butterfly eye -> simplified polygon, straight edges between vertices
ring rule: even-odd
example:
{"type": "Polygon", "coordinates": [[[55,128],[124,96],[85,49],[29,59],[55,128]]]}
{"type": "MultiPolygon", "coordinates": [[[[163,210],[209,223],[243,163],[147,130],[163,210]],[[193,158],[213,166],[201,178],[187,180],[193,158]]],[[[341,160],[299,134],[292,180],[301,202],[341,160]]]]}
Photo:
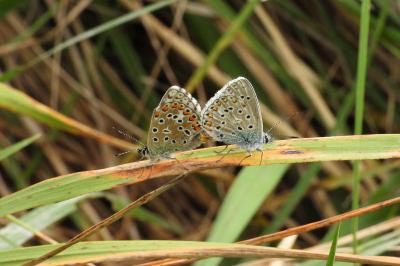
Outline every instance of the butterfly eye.
{"type": "Polygon", "coordinates": [[[183,126],[180,126],[179,125],[178,130],[183,130],[183,126]]]}
{"type": "Polygon", "coordinates": [[[242,114],[243,112],[242,108],[241,110],[240,108],[238,111],[239,114],[242,114]]]}
{"type": "Polygon", "coordinates": [[[176,121],[179,123],[183,123],[183,121],[184,120],[180,119],[176,121]]]}
{"type": "Polygon", "coordinates": [[[184,133],[189,136],[191,135],[191,132],[190,131],[186,129],[185,131],[184,129],[184,133]]]}
{"type": "Polygon", "coordinates": [[[248,129],[252,129],[253,127],[253,125],[249,125],[248,128],[248,129]]]}
{"type": "Polygon", "coordinates": [[[152,130],[153,133],[157,133],[158,131],[158,130],[155,126],[152,130]]]}
{"type": "Polygon", "coordinates": [[[167,115],[167,118],[171,118],[173,115],[174,114],[170,113],[167,115]]]}
{"type": "Polygon", "coordinates": [[[169,139],[169,137],[167,135],[165,138],[164,136],[164,140],[166,143],[169,139]]]}
{"type": "Polygon", "coordinates": [[[248,115],[247,114],[246,119],[250,119],[251,117],[252,116],[248,115]]]}
{"type": "Polygon", "coordinates": [[[241,99],[245,99],[245,96],[243,95],[240,96],[241,99]]]}
{"type": "Polygon", "coordinates": [[[243,128],[239,126],[236,128],[239,130],[243,130],[243,128]]]}
{"type": "Polygon", "coordinates": [[[171,142],[174,144],[176,144],[176,140],[174,138],[171,142]]]}
{"type": "Polygon", "coordinates": [[[249,100],[250,100],[250,96],[247,96],[246,99],[249,100]]]}
{"type": "Polygon", "coordinates": [[[158,138],[154,137],[153,140],[154,142],[158,142],[158,138]]]}
{"type": "Polygon", "coordinates": [[[165,120],[162,118],[160,119],[159,119],[158,123],[160,124],[164,124],[165,120]]]}

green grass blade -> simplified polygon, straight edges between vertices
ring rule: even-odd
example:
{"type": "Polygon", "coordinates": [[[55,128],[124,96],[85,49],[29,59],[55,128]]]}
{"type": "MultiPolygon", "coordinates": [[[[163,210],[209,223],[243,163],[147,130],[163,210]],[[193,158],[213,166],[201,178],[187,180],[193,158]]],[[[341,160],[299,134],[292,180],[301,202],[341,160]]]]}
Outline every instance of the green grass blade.
{"type": "Polygon", "coordinates": [[[229,27],[221,38],[217,42],[214,47],[208,55],[206,60],[202,66],[198,68],[194,74],[191,77],[185,87],[189,92],[193,91],[196,86],[202,81],[208,70],[217,60],[221,54],[231,43],[243,24],[245,23],[247,19],[252,13],[257,4],[259,4],[259,0],[250,0],[246,4],[241,11],[237,16],[232,22],[229,27]]]}
{"type": "Polygon", "coordinates": [[[35,135],[20,141],[6,148],[0,150],[0,161],[8,157],[22,149],[29,145],[35,141],[40,138],[41,135],[39,134],[35,134],[35,135]]]}
{"type": "MultiPolygon", "coordinates": [[[[262,163],[267,165],[344,160],[400,158],[400,134],[348,136],[287,140],[277,141],[263,146],[264,152],[262,163]]],[[[148,167],[148,162],[142,161],[93,171],[79,172],[48,179],[4,197],[0,199],[0,216],[27,209],[68,199],[91,192],[101,191],[121,185],[126,185],[147,180],[148,177],[143,178],[143,168],[148,167]]],[[[173,160],[162,160],[152,165],[153,178],[183,173],[185,165],[190,169],[195,170],[232,165],[237,165],[248,154],[244,151],[233,151],[221,161],[215,162],[222,157],[217,153],[225,147],[214,147],[179,153],[176,156],[180,163],[173,160]]],[[[252,156],[243,161],[241,165],[260,165],[260,156],[252,156]]],[[[144,175],[149,174],[145,171],[144,175]]]]}
{"type": "MultiPolygon", "coordinates": [[[[178,0],[165,0],[163,1],[159,1],[153,4],[151,4],[140,9],[129,13],[107,22],[96,27],[92,29],[77,35],[58,45],[57,45],[48,51],[42,54],[22,67],[23,71],[24,71],[40,62],[61,51],[82,41],[93,37],[106,31],[119,26],[135,19],[143,15],[157,10],[167,6],[178,0]]],[[[4,74],[7,79],[10,79],[10,75],[7,70],[4,74]]],[[[2,75],[0,79],[2,82],[6,81],[2,75]]],[[[21,71],[17,72],[11,70],[16,74],[21,73],[21,71]]]]}
{"type": "Polygon", "coordinates": [[[335,257],[337,245],[337,241],[339,237],[340,233],[340,227],[341,223],[339,223],[336,227],[335,233],[331,246],[328,259],[326,265],[327,266],[333,266],[335,262],[335,257]]]}
{"type": "Polygon", "coordinates": [[[290,194],[289,198],[285,202],[285,203],[282,207],[278,209],[274,216],[274,218],[271,224],[267,226],[266,230],[263,232],[266,234],[274,232],[280,229],[280,228],[290,215],[300,201],[306,193],[308,189],[321,167],[321,164],[312,164],[309,168],[305,174],[300,177],[295,187],[290,194]]]}
{"type": "Polygon", "coordinates": [[[125,149],[129,147],[135,148],[136,146],[120,139],[108,135],[98,131],[58,112],[41,103],[30,97],[26,94],[4,83],[0,83],[0,107],[16,113],[28,116],[51,127],[51,128],[66,131],[74,134],[88,136],[107,143],[112,143],[117,146],[123,147],[125,149]]]}
{"type": "MultiPolygon", "coordinates": [[[[356,91],[355,113],[355,117],[354,134],[362,134],[362,128],[364,109],[365,88],[367,67],[368,61],[368,39],[369,31],[370,9],[370,0],[362,1],[360,28],[359,49],[357,67],[357,77],[355,89],[356,91]]],[[[354,178],[352,198],[352,209],[359,209],[360,185],[360,162],[356,162],[353,164],[354,170],[354,178]]],[[[353,252],[357,254],[357,240],[356,233],[358,230],[358,217],[353,220],[353,252]]]]}
{"type": "MultiPolygon", "coordinates": [[[[261,205],[274,189],[281,179],[289,166],[287,165],[273,165],[269,166],[247,167],[242,170],[231,186],[229,191],[225,198],[211,229],[207,241],[212,242],[233,242],[239,237],[261,205]]],[[[218,265],[222,258],[212,258],[196,263],[197,266],[202,265],[218,265]]]]}

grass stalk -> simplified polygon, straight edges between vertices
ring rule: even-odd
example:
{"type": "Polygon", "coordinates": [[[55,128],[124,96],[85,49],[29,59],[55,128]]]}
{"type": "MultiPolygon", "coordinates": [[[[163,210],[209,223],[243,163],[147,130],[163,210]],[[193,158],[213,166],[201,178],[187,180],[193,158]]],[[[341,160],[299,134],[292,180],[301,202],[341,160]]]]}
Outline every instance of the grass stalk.
{"type": "MultiPolygon", "coordinates": [[[[354,134],[362,134],[362,127],[364,108],[365,89],[368,58],[368,42],[369,26],[370,14],[369,12],[371,4],[369,0],[362,1],[360,31],[359,44],[357,68],[357,73],[355,91],[356,89],[355,112],[354,134]]],[[[360,179],[360,162],[356,161],[353,165],[354,172],[352,206],[353,209],[359,209],[360,179]]],[[[356,233],[358,230],[358,218],[354,218],[352,222],[353,246],[353,252],[357,254],[357,238],[356,233]]]]}

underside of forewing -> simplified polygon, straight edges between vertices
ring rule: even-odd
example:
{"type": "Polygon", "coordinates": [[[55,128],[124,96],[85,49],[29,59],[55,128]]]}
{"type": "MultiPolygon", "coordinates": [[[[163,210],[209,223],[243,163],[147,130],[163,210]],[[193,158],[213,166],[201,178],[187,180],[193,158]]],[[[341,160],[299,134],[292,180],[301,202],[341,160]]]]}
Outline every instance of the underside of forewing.
{"type": "Polygon", "coordinates": [[[201,109],[197,101],[185,90],[176,86],[174,86],[169,88],[156,108],[153,112],[148,135],[148,145],[150,157],[168,157],[171,152],[189,150],[197,147],[201,144],[199,137],[201,129],[200,122],[200,113],[201,109]]]}

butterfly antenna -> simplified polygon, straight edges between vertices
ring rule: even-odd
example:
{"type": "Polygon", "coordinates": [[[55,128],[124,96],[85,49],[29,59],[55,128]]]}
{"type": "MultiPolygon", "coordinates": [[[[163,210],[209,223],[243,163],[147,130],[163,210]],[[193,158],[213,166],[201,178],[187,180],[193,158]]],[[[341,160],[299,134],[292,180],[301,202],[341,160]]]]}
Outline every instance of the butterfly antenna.
{"type": "MultiPolygon", "coordinates": [[[[298,111],[296,112],[291,115],[287,117],[282,120],[277,121],[271,126],[267,132],[269,134],[271,133],[273,129],[277,127],[281,122],[282,124],[282,121],[286,121],[291,120],[298,115],[302,113],[303,112],[298,111]]],[[[299,137],[291,136],[288,138],[297,138],[299,137]]]]}
{"type": "Polygon", "coordinates": [[[114,155],[115,157],[119,157],[129,153],[133,151],[131,150],[122,152],[119,153],[114,155]]]}
{"type": "Polygon", "coordinates": [[[121,129],[114,126],[112,126],[113,131],[114,130],[125,137],[129,139],[135,143],[137,143],[142,146],[146,146],[141,142],[135,137],[129,134],[125,131],[121,129]]]}

